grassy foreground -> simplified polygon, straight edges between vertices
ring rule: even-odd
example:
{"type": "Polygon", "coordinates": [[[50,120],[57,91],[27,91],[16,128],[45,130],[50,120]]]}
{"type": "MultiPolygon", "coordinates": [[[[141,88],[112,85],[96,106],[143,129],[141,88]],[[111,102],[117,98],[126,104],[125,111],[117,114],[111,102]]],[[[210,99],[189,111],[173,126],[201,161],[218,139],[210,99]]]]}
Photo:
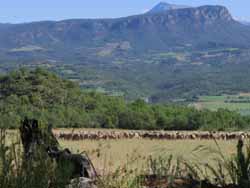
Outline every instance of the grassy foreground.
{"type": "MultiPolygon", "coordinates": [[[[199,140],[172,141],[150,140],[146,139],[136,140],[99,141],[69,141],[59,140],[62,149],[66,147],[77,153],[87,152],[94,164],[99,176],[96,180],[97,188],[152,188],[152,184],[154,188],[164,188],[168,187],[177,188],[185,188],[176,183],[196,184],[191,188],[249,188],[250,184],[250,146],[242,141],[233,141],[229,142],[225,141],[217,141],[199,140]]],[[[67,187],[71,179],[71,173],[66,164],[62,166],[58,166],[57,162],[48,158],[47,153],[39,150],[31,161],[22,161],[22,155],[21,144],[14,140],[15,144],[11,144],[9,137],[1,132],[0,139],[0,188],[29,188],[33,187],[42,188],[56,188],[67,187]]],[[[16,136],[16,133],[11,134],[16,136]]]]}
{"type": "MultiPolygon", "coordinates": [[[[150,156],[157,157],[167,157],[172,155],[176,158],[182,158],[186,160],[190,160],[203,163],[212,162],[212,158],[216,156],[210,151],[218,150],[218,146],[216,145],[215,141],[211,140],[180,140],[172,141],[166,140],[132,139],[132,140],[94,141],[87,140],[81,141],[69,141],[59,140],[60,144],[64,147],[69,147],[72,151],[77,152],[87,151],[90,155],[96,168],[102,172],[108,165],[110,170],[115,169],[126,164],[129,160],[136,159],[141,159],[131,165],[138,168],[138,166],[142,167],[150,156]]],[[[236,147],[237,141],[218,141],[217,145],[218,144],[221,149],[222,153],[229,156],[236,154],[236,147]]]]}

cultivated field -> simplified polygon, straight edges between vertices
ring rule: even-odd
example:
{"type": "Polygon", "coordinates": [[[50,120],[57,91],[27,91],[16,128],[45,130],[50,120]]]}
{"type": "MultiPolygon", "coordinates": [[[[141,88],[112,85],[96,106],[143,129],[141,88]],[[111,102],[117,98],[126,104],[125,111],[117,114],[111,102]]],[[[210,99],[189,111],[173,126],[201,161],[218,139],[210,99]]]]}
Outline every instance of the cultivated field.
{"type": "Polygon", "coordinates": [[[236,95],[232,95],[212,96],[203,96],[199,97],[198,102],[196,102],[190,105],[195,107],[198,109],[208,109],[214,111],[219,109],[220,108],[228,109],[229,110],[236,111],[242,114],[243,115],[250,115],[250,93],[242,93],[240,94],[236,95]]]}

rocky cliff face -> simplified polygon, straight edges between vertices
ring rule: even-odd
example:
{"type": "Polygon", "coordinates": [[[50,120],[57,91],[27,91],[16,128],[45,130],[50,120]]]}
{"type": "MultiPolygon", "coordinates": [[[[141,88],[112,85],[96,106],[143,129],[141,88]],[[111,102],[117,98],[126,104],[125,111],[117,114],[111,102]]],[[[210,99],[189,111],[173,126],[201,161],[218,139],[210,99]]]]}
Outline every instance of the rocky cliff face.
{"type": "Polygon", "coordinates": [[[233,19],[230,13],[227,8],[226,8],[222,6],[205,6],[194,9],[187,9],[185,10],[189,10],[193,16],[197,19],[203,19],[209,21],[233,21],[233,19]]]}
{"type": "Polygon", "coordinates": [[[199,23],[202,24],[211,24],[221,22],[232,22],[234,21],[230,13],[227,8],[220,6],[201,6],[203,7],[193,8],[189,8],[173,10],[170,10],[166,12],[162,12],[154,15],[149,15],[148,14],[147,19],[152,19],[152,23],[159,23],[163,22],[168,23],[177,23],[175,24],[182,23],[190,23],[194,25],[199,23]]]}

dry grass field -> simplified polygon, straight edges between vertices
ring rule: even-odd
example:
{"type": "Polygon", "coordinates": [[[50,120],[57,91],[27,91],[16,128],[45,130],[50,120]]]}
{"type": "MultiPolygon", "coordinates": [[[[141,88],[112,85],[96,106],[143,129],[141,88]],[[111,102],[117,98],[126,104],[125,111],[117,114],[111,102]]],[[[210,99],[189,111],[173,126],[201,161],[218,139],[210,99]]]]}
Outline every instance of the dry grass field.
{"type": "Polygon", "coordinates": [[[67,147],[73,151],[80,153],[84,151],[88,153],[90,157],[93,161],[94,165],[99,171],[108,170],[114,171],[113,170],[124,165],[130,164],[131,166],[143,168],[147,160],[150,156],[155,157],[161,156],[162,157],[172,155],[176,158],[179,158],[190,161],[203,163],[204,164],[208,163],[213,163],[213,158],[217,156],[214,151],[218,151],[219,147],[222,153],[226,156],[230,156],[236,152],[236,147],[237,141],[218,141],[217,144],[212,140],[181,140],[171,141],[165,140],[133,139],[129,140],[116,140],[104,141],[106,140],[96,141],[85,140],[83,141],[70,141],[60,140],[61,147],[67,147]]]}
{"type": "MultiPolygon", "coordinates": [[[[161,176],[164,169],[168,169],[168,162],[169,156],[173,156],[168,173],[174,177],[176,172],[180,173],[184,172],[185,178],[189,172],[193,172],[185,165],[190,165],[192,168],[198,166],[199,171],[196,171],[202,180],[205,178],[214,183],[215,178],[219,177],[214,174],[210,169],[217,171],[222,169],[224,179],[226,183],[232,183],[226,167],[219,168],[220,164],[222,165],[221,161],[218,161],[219,156],[218,152],[222,153],[226,158],[232,157],[236,152],[237,140],[217,140],[217,141],[210,139],[206,140],[200,139],[193,140],[189,139],[183,140],[173,140],[149,139],[140,139],[134,139],[94,140],[69,140],[59,139],[59,141],[61,148],[69,148],[74,153],[80,153],[87,152],[97,172],[101,178],[105,178],[105,182],[113,182],[118,176],[119,178],[118,184],[124,181],[131,182],[133,178],[149,174],[156,174],[161,176]],[[158,159],[162,156],[163,162],[162,164],[160,160],[153,161],[148,159],[158,159]],[[180,163],[176,164],[178,157],[183,162],[188,162],[186,163],[180,163]]],[[[7,139],[8,143],[14,140],[18,137],[17,131],[8,131],[7,136],[11,139],[7,139]]],[[[73,131],[67,129],[66,131],[73,131]]],[[[61,130],[56,130],[60,132],[61,130]]]]}
{"type": "MultiPolygon", "coordinates": [[[[145,169],[148,161],[149,157],[155,158],[160,157],[169,157],[171,154],[176,160],[178,158],[192,162],[206,164],[206,163],[213,164],[213,159],[219,156],[215,153],[220,150],[226,157],[230,157],[234,155],[236,151],[237,140],[232,140],[228,141],[224,140],[219,140],[215,142],[214,140],[163,140],[157,139],[153,140],[147,139],[129,139],[107,140],[82,140],[76,141],[59,139],[59,142],[62,148],[69,148],[72,152],[77,153],[81,153],[86,151],[93,163],[98,172],[106,174],[115,170],[120,167],[129,166],[133,168],[145,169]]],[[[12,138],[16,138],[17,131],[8,131],[8,135],[12,138]]],[[[69,129],[60,129],[59,131],[68,131],[73,132],[69,129]]],[[[13,139],[8,139],[9,141],[13,139]]]]}

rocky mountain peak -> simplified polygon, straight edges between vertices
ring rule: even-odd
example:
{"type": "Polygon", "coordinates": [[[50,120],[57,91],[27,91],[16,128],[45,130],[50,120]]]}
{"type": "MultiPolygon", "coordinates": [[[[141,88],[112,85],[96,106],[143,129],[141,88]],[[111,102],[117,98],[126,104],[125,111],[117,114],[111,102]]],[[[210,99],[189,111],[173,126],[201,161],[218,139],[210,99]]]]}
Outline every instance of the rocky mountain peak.
{"type": "Polygon", "coordinates": [[[147,12],[150,14],[158,13],[163,12],[167,12],[165,11],[180,9],[187,8],[191,8],[190,6],[182,5],[178,5],[172,4],[165,2],[160,2],[149,11],[147,12]]]}

